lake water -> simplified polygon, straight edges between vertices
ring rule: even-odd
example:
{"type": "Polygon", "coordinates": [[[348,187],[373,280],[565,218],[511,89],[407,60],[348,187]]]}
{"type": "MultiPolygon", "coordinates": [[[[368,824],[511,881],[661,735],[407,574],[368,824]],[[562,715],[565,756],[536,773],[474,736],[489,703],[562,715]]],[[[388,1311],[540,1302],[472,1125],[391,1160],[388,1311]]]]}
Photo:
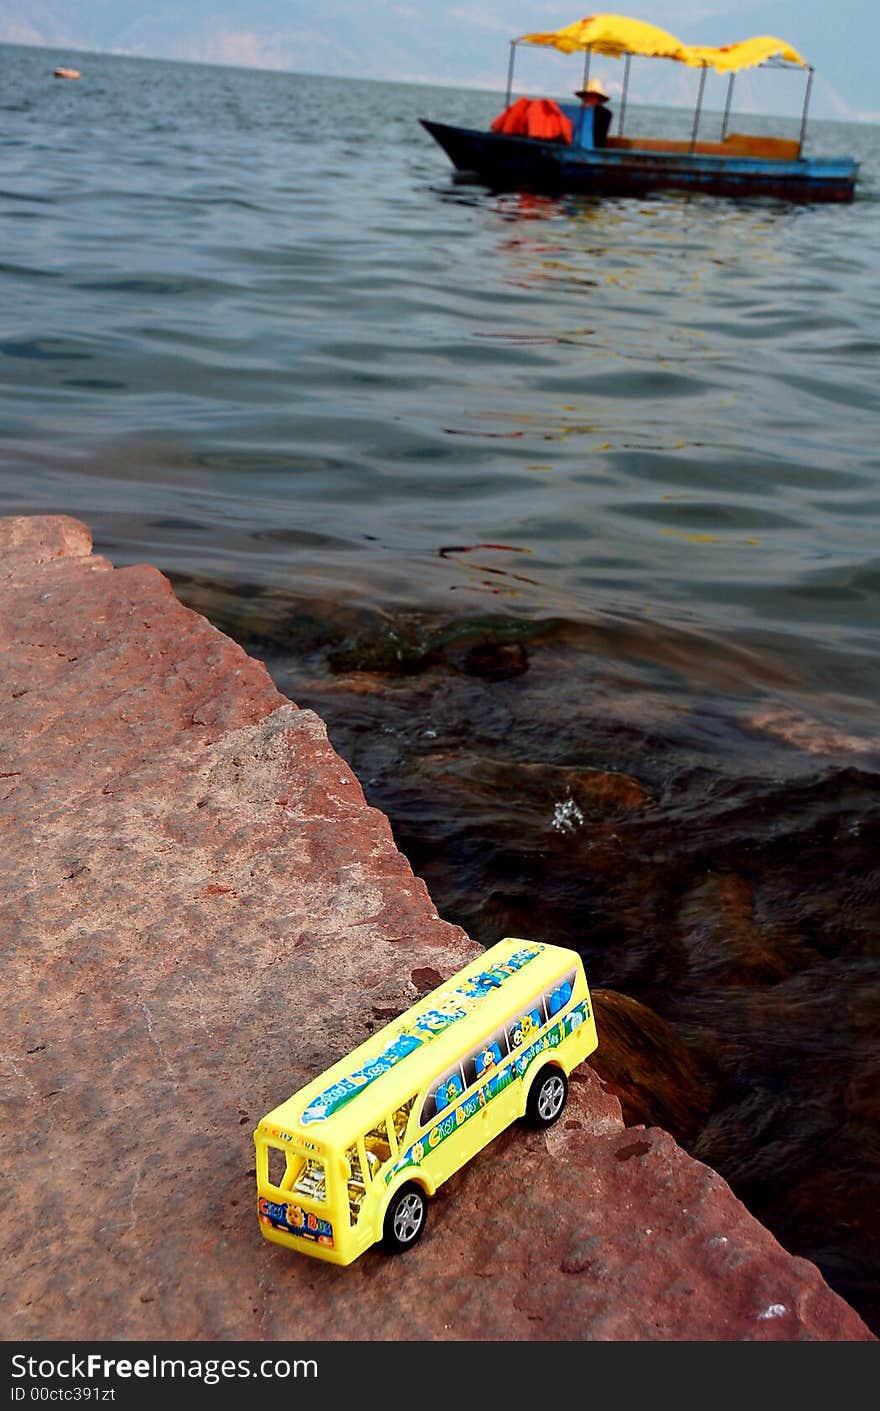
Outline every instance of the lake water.
{"type": "MultiPolygon", "coordinates": [[[[720,1172],[787,1247],[817,1261],[831,1284],[877,1325],[880,1234],[877,1193],[880,682],[880,129],[815,122],[809,150],[856,155],[863,167],[854,204],[804,206],[671,195],[622,200],[537,199],[459,183],[418,117],[485,126],[504,101],[496,95],[0,47],[4,158],[0,189],[0,514],[69,512],[91,525],[97,548],[119,565],[148,560],[170,575],[180,595],[266,660],[283,690],[318,710],[445,914],[487,945],[508,933],[578,945],[594,987],[622,992],[664,1019],[707,1079],[698,1100],[666,1073],[646,1111],[720,1172]],[[76,62],[80,82],[54,81],[54,64],[76,62]]],[[[660,121],[689,132],[690,115],[628,109],[627,130],[660,121]]]]}

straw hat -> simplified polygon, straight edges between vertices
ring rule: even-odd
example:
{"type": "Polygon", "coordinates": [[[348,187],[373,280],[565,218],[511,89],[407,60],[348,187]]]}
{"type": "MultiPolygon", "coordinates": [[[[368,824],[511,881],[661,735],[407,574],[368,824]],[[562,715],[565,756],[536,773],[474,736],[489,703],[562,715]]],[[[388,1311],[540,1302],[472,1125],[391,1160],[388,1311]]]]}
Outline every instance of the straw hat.
{"type": "Polygon", "coordinates": [[[588,96],[595,96],[602,102],[608,101],[609,95],[600,81],[595,79],[590,79],[585,88],[576,91],[574,95],[582,99],[588,96]]]}

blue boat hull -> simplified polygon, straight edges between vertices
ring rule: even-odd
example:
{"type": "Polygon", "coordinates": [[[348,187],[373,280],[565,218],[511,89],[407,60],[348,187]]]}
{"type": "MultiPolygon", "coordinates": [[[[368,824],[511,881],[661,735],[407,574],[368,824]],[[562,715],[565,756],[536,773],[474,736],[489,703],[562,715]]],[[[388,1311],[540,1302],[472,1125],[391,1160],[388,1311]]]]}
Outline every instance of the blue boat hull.
{"type": "Polygon", "coordinates": [[[456,127],[420,119],[422,125],[446,152],[456,168],[496,190],[524,190],[552,194],[638,195],[665,188],[728,196],[770,196],[796,202],[853,200],[858,164],[849,158],[802,158],[786,160],[739,156],[719,156],[687,151],[678,153],[569,147],[563,144],[456,127]]]}

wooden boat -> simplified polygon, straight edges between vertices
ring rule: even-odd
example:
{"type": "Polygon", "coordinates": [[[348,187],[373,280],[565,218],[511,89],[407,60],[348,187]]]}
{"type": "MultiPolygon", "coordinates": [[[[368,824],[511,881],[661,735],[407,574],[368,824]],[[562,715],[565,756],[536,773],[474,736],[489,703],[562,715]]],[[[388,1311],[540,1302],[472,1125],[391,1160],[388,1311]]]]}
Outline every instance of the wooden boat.
{"type": "Polygon", "coordinates": [[[624,59],[625,65],[617,133],[601,142],[594,141],[593,111],[583,96],[580,105],[558,104],[566,135],[552,140],[500,131],[467,129],[421,119],[422,126],[442,147],[458,171],[498,190],[627,195],[665,188],[732,196],[771,196],[793,201],[848,201],[853,200],[859,163],[848,157],[812,157],[803,153],[813,68],[790,44],[772,36],[759,36],[719,48],[685,45],[670,33],[655,26],[611,13],[586,18],[557,31],[524,35],[511,42],[505,112],[510,112],[516,49],[519,44],[545,45],[567,54],[584,53],[582,96],[588,89],[591,56],[595,54],[624,59]],[[633,55],[672,60],[700,70],[699,89],[690,139],[679,141],[654,136],[630,137],[623,134],[630,66],[633,55]],[[761,65],[806,70],[807,81],[798,139],[788,139],[729,132],[734,79],[738,71],[761,65]],[[708,69],[730,75],[719,141],[701,141],[698,136],[706,76],[708,69]]]}
{"type": "Polygon", "coordinates": [[[60,66],[55,68],[54,75],[56,78],[76,80],[81,77],[80,71],[74,68],[60,66]]]}

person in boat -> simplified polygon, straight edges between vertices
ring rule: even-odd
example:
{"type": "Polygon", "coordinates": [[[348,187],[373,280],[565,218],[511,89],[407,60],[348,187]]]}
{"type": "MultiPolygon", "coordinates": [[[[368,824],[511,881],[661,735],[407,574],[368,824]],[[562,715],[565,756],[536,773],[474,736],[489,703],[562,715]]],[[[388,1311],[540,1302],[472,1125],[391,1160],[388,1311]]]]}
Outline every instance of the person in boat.
{"type": "Polygon", "coordinates": [[[584,108],[592,111],[593,131],[593,145],[597,147],[605,145],[612,118],[611,110],[608,106],[609,96],[601,82],[595,79],[590,79],[585,88],[576,91],[575,96],[579,98],[584,108]]]}

